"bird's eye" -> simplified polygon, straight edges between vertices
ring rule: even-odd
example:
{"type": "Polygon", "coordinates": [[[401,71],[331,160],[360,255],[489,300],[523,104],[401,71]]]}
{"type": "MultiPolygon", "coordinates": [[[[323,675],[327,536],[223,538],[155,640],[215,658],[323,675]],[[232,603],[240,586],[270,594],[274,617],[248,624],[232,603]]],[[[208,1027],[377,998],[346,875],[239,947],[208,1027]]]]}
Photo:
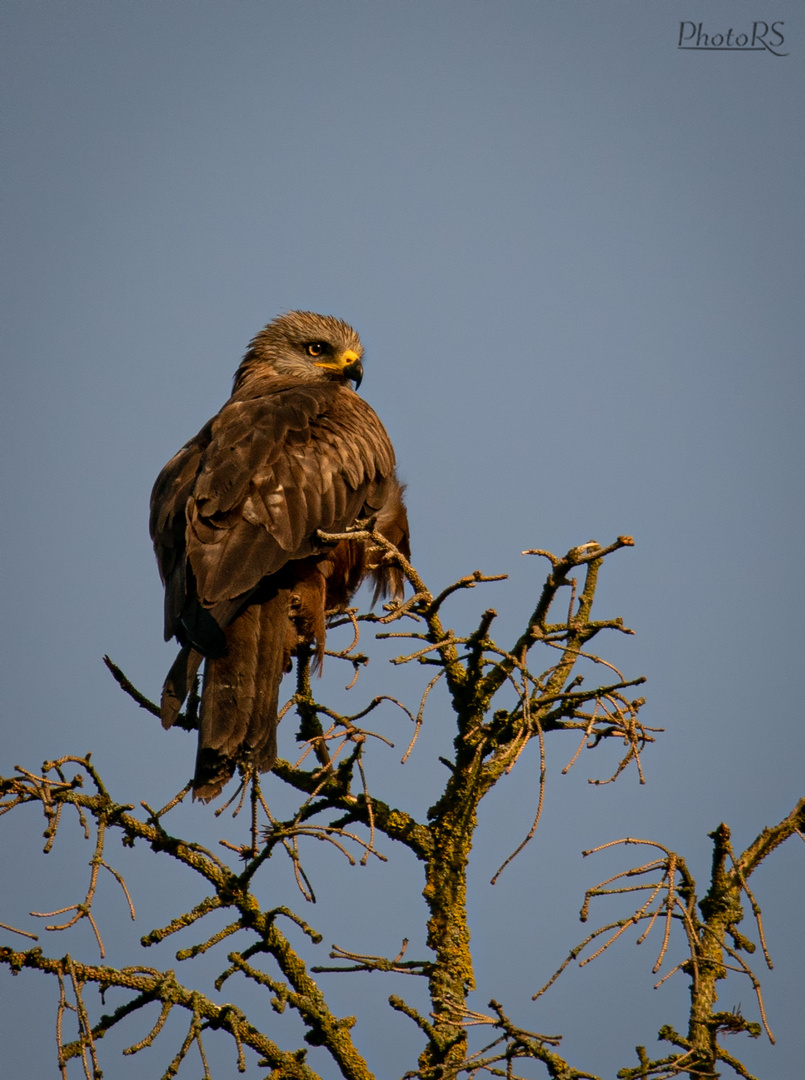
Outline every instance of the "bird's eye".
{"type": "Polygon", "coordinates": [[[312,357],[318,357],[322,355],[326,352],[326,347],[324,343],[320,342],[312,342],[307,345],[307,353],[312,357]]]}

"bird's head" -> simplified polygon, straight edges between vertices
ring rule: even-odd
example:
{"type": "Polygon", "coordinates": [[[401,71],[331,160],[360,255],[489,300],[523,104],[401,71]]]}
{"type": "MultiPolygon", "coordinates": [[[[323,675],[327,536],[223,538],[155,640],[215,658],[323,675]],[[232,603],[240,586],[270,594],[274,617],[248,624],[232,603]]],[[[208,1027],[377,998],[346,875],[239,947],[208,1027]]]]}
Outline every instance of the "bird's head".
{"type": "Polygon", "coordinates": [[[357,390],[363,375],[362,359],[363,347],[355,330],[343,321],[331,316],[302,311],[292,311],[277,317],[254,337],[235,377],[235,390],[239,387],[248,376],[268,369],[278,375],[289,376],[299,381],[310,382],[328,380],[353,381],[357,390]]]}

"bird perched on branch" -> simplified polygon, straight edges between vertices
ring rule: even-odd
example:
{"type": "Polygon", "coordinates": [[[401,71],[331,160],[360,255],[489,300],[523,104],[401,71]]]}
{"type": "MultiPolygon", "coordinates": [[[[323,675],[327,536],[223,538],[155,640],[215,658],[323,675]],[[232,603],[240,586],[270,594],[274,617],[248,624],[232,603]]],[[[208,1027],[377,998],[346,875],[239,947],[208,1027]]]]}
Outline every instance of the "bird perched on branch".
{"type": "Polygon", "coordinates": [[[159,475],[152,492],[150,528],[165,593],[165,640],[175,637],[182,647],[162,687],[161,715],[164,728],[172,726],[204,658],[194,796],[206,801],[217,796],[239,764],[268,772],[275,762],[279,686],[299,645],[313,646],[319,664],[324,654],[326,616],[344,609],[365,577],[373,578],[376,595],[402,596],[402,573],[371,542],[351,539],[327,546],[317,538],[317,531],[338,532],[368,520],[407,557],[409,552],[408,522],[390,439],[376,414],[355,392],[362,379],[362,348],[357,332],[339,319],[296,310],[274,319],[253,339],[235,375],[233,393],[219,413],[171,459],[159,475]]]}

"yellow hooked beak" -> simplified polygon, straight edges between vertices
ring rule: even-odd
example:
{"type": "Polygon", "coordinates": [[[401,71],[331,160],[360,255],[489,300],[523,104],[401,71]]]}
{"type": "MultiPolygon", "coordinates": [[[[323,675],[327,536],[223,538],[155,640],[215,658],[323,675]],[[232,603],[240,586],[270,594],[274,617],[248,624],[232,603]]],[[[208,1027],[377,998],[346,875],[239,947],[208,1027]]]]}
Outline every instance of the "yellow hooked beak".
{"type": "Polygon", "coordinates": [[[359,354],[352,350],[347,350],[337,355],[331,360],[315,360],[314,365],[326,370],[335,372],[354,382],[356,390],[360,386],[363,375],[363,368],[359,354]]]}

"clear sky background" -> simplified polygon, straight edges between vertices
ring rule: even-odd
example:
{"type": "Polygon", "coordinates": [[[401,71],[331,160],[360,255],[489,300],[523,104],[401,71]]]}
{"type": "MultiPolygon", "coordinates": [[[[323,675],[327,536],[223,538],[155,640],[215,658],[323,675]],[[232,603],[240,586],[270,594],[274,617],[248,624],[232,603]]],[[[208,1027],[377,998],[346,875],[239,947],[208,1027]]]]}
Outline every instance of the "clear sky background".
{"type": "MultiPolygon", "coordinates": [[[[703,889],[710,863],[709,831],[725,820],[740,850],[803,795],[802,672],[803,414],[803,11],[793,0],[409,2],[39,2],[7,0],[3,7],[7,172],[4,384],[4,729],[1,772],[89,749],[117,799],[163,805],[191,773],[193,738],[161,728],[119,692],[100,661],[107,651],[143,691],[156,696],[174,651],[162,642],[161,590],[146,529],[149,490],[162,464],[222,405],[248,339],[280,310],[303,307],[350,320],[367,347],[363,393],[388,425],[407,484],[415,563],[435,591],[472,569],[512,575],[507,583],[469,594],[448,611],[461,631],[493,604],[507,641],[532,609],[544,567],[518,553],[634,534],[637,546],[606,561],[598,614],[622,617],[638,633],[601,646],[630,675],[647,674],[645,722],[666,731],[644,756],[645,788],[631,770],[613,786],[589,787],[587,777],[610,775],[618,748],[602,748],[562,777],[575,740],[550,739],[546,812],[535,840],[492,888],[489,877],[530,826],[539,776],[536,747],[488,801],[474,852],[470,905],[481,1011],[493,995],[524,1028],[565,1034],[564,1053],[574,1065],[612,1078],[643,1042],[659,1056],[658,1026],[686,1027],[686,978],[678,974],[654,992],[656,943],[634,949],[635,934],[534,1004],[530,998],[587,930],[576,918],[585,888],[629,864],[629,854],[582,861],[580,850],[627,835],[656,839],[684,855],[703,889]],[[702,21],[712,34],[781,19],[787,55],[678,51],[679,20],[702,21]]],[[[413,958],[424,956],[420,867],[387,843],[388,863],[351,871],[317,844],[307,860],[320,903],[293,898],[289,868],[277,860],[262,879],[266,905],[289,901],[325,934],[315,964],[330,944],[393,957],[406,935],[413,958]]],[[[761,1080],[795,1080],[804,1059],[802,906],[805,848],[795,837],[753,879],[776,969],[761,974],[775,1046],[738,1037],[728,1045],[761,1080]]],[[[3,818],[0,920],[32,928],[26,913],[79,900],[91,853],[62,840],[51,857],[40,856],[42,820],[35,811],[3,818]]],[[[340,1013],[362,1015],[355,1038],[380,1078],[397,1077],[413,1065],[421,1044],[412,1024],[385,1004],[392,991],[423,1004],[415,979],[334,975],[321,982],[340,1013]]],[[[21,1080],[55,1077],[56,983],[33,973],[0,976],[3,1073],[21,1080]]],[[[433,759],[450,739],[449,713],[436,707],[413,758],[399,766],[409,723],[390,711],[379,722],[398,750],[376,752],[374,791],[420,813],[445,779],[433,759]]],[[[197,886],[151,856],[110,848],[132,888],[139,918],[110,959],[133,964],[137,937],[202,898],[197,886]]],[[[162,1075],[183,1033],[129,1060],[118,1053],[148,1031],[144,1016],[102,1043],[106,1080],[162,1075]]],[[[238,829],[199,805],[180,809],[169,826],[212,843],[238,829]]],[[[388,668],[382,658],[352,701],[382,685],[416,701],[420,673],[388,668]]],[[[94,957],[88,931],[43,936],[45,951],[94,957]]],[[[759,1018],[748,979],[725,984],[720,1006],[759,1018]]],[[[111,878],[99,897],[107,932],[126,911],[111,878]]],[[[224,1040],[209,1040],[215,1077],[234,1075],[234,1058],[224,1040]]],[[[293,1022],[262,1011],[270,1034],[299,1046],[293,1022]]],[[[138,960],[168,968],[185,939],[138,960]]],[[[281,812],[285,796],[269,778],[268,797],[281,812]]],[[[336,1074],[317,1050],[310,1053],[328,1080],[336,1074]]],[[[293,753],[293,729],[282,731],[281,753],[293,753]]],[[[338,689],[343,671],[324,675],[338,689]]]]}

